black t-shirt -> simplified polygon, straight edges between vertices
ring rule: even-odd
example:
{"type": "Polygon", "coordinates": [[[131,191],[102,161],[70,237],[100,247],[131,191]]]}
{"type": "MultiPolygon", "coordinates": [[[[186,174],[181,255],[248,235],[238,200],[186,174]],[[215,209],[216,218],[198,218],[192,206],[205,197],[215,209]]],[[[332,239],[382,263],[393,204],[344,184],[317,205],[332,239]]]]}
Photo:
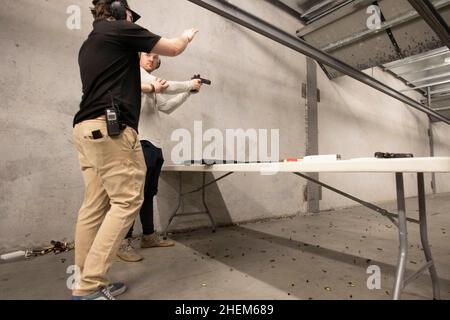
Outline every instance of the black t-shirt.
{"type": "Polygon", "coordinates": [[[141,82],[138,52],[150,52],[160,39],[160,37],[133,23],[124,20],[116,21],[103,21],[94,22],[94,29],[82,46],[79,53],[79,62],[83,91],[83,95],[80,110],[76,115],[74,121],[74,126],[83,121],[93,119],[105,114],[105,108],[111,105],[112,98],[120,107],[121,121],[137,131],[139,122],[141,103],[141,82]]]}

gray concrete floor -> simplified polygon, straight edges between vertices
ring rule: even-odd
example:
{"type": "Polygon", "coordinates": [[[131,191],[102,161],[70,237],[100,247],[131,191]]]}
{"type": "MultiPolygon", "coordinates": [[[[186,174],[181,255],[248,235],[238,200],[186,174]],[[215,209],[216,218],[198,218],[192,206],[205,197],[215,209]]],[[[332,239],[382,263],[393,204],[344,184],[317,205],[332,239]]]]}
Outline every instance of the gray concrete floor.
{"type": "MultiPolygon", "coordinates": [[[[337,299],[389,299],[391,294],[397,258],[398,236],[395,227],[386,219],[365,208],[358,207],[336,211],[324,212],[318,215],[304,216],[219,229],[214,235],[207,229],[172,236],[177,243],[174,248],[141,250],[146,260],[134,264],[119,262],[114,264],[110,273],[113,280],[125,281],[130,289],[121,299],[337,299]],[[366,284],[368,276],[365,271],[371,264],[381,267],[382,281],[380,290],[369,290],[366,284]]],[[[0,299],[70,299],[70,293],[66,286],[66,269],[73,260],[73,253],[59,255],[51,255],[27,261],[0,264],[0,299]]],[[[450,299],[450,194],[427,197],[430,242],[441,281],[441,294],[443,299],[450,299]]],[[[407,267],[409,272],[418,269],[424,261],[417,225],[409,224],[410,247],[407,267]]],[[[429,277],[427,273],[406,288],[403,299],[429,299],[432,295],[429,277]]],[[[407,199],[408,216],[417,217],[417,198],[407,199]]],[[[395,210],[395,202],[381,204],[391,210],[395,210]]]]}

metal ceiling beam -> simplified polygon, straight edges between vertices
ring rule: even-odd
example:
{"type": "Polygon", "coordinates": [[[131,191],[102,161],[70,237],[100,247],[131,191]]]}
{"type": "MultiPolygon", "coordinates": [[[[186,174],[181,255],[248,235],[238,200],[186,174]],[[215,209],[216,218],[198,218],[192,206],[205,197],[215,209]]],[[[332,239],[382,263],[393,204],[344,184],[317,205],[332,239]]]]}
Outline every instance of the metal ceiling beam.
{"type": "Polygon", "coordinates": [[[408,0],[409,2],[425,21],[433,30],[448,48],[450,48],[450,28],[434,6],[429,0],[408,0]]]}
{"type": "MultiPolygon", "coordinates": [[[[446,102],[450,103],[450,94],[446,95],[431,96],[432,100],[433,105],[438,104],[441,102],[446,102]]],[[[428,103],[427,102],[427,99],[423,99],[420,101],[424,104],[428,103]]],[[[430,93],[431,95],[431,90],[430,93]]]]}
{"type": "Polygon", "coordinates": [[[414,87],[401,90],[400,91],[402,92],[415,90],[424,88],[431,87],[444,84],[450,83],[450,80],[446,80],[444,81],[437,82],[433,83],[430,83],[419,86],[414,87]]]}
{"type": "MultiPolygon", "coordinates": [[[[403,67],[408,64],[416,63],[421,61],[426,60],[433,58],[439,57],[443,55],[448,55],[450,54],[450,50],[446,47],[440,47],[442,48],[435,49],[422,54],[411,56],[402,60],[396,61],[391,62],[384,65],[384,67],[388,69],[392,69],[396,68],[403,67]]],[[[450,0],[446,0],[449,4],[450,4],[450,0]]]]}
{"type": "MultiPolygon", "coordinates": [[[[450,94],[446,95],[442,95],[434,97],[432,97],[432,99],[433,103],[440,102],[448,100],[450,100],[450,94]]],[[[427,101],[428,100],[423,100],[424,105],[427,101]]]]}
{"type": "Polygon", "coordinates": [[[313,23],[313,22],[321,19],[331,13],[338,10],[346,5],[350,3],[355,0],[349,0],[338,3],[336,6],[335,6],[316,15],[311,18],[308,19],[308,23],[313,23]]]}
{"type": "Polygon", "coordinates": [[[302,13],[298,11],[295,10],[283,2],[279,0],[264,0],[267,2],[278,8],[292,16],[296,18],[304,23],[305,21],[301,16],[302,13]]]}
{"type": "MultiPolygon", "coordinates": [[[[394,61],[389,63],[385,65],[386,67],[391,69],[394,68],[402,67],[407,64],[415,63],[420,62],[424,60],[428,60],[434,58],[439,57],[443,55],[450,55],[450,51],[446,46],[439,48],[425,52],[424,53],[412,56],[409,57],[399,61],[394,61]]],[[[450,1],[448,0],[446,1],[450,4],[450,1]]]]}
{"type": "Polygon", "coordinates": [[[302,14],[302,18],[306,16],[310,15],[315,12],[316,12],[326,6],[336,1],[334,0],[324,0],[320,2],[307,10],[303,13],[302,14]]]}
{"type": "Polygon", "coordinates": [[[450,72],[448,72],[446,73],[436,74],[436,75],[425,77],[417,79],[407,81],[407,83],[411,84],[415,84],[426,81],[437,79],[445,77],[449,77],[450,76],[450,72]]]}
{"type": "Polygon", "coordinates": [[[450,106],[446,106],[448,107],[433,108],[434,111],[440,112],[444,111],[448,111],[450,110],[450,106]]]}
{"type": "Polygon", "coordinates": [[[450,93],[450,88],[442,88],[444,89],[440,89],[429,92],[432,94],[438,94],[445,93],[443,94],[450,93]]]}
{"type": "MultiPolygon", "coordinates": [[[[379,29],[368,29],[352,35],[348,37],[334,42],[320,49],[326,52],[331,52],[345,46],[347,46],[364,39],[372,35],[374,35],[386,30],[402,24],[419,17],[419,13],[415,9],[409,12],[391,20],[382,23],[379,29]]],[[[450,1],[444,0],[436,3],[436,7],[440,8],[449,4],[450,1]]]]}
{"type": "Polygon", "coordinates": [[[296,31],[297,37],[302,37],[317,30],[345,17],[355,12],[364,8],[373,3],[373,0],[358,0],[353,3],[349,4],[318,20],[313,22],[302,28],[296,31]]]}
{"type": "Polygon", "coordinates": [[[363,83],[404,103],[414,108],[438,119],[450,125],[450,120],[438,113],[433,111],[409,97],[395,90],[381,82],[358,70],[328,54],[317,49],[297,37],[286,32],[255,16],[239,8],[224,0],[187,0],[230,20],[272,40],[314,59],[363,83]]]}
{"type": "MultiPolygon", "coordinates": [[[[405,76],[422,72],[427,71],[438,69],[447,66],[449,66],[450,64],[449,62],[444,62],[444,63],[433,65],[426,67],[420,69],[410,70],[403,72],[398,73],[394,72],[396,74],[399,76],[405,76]]],[[[389,68],[388,70],[390,70],[389,68]]]]}

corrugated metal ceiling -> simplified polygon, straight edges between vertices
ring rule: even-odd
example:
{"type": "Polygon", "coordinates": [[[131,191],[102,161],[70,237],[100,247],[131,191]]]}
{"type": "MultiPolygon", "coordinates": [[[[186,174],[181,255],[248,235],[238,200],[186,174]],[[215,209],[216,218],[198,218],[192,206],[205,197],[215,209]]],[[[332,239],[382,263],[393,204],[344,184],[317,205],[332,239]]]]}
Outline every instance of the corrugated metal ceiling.
{"type": "MultiPolygon", "coordinates": [[[[409,90],[419,90],[427,97],[430,92],[431,107],[445,116],[450,118],[450,50],[446,46],[438,49],[427,52],[427,53],[414,56],[398,61],[390,63],[384,65],[383,68],[391,72],[400,78],[412,88],[409,90]]],[[[428,103],[427,99],[423,99],[422,103],[428,103]]]]}
{"type": "MultiPolygon", "coordinates": [[[[381,66],[401,79],[414,90],[418,90],[426,96],[430,90],[431,106],[445,116],[450,117],[450,51],[411,5],[407,0],[355,0],[351,1],[341,0],[277,0],[298,12],[305,26],[297,31],[297,35],[312,45],[361,70],[377,66],[381,66]],[[382,21],[379,29],[370,29],[367,24],[368,18],[373,11],[367,9],[373,5],[377,5],[380,9],[382,21]]],[[[450,0],[430,0],[433,4],[445,21],[450,24],[450,0]]],[[[339,77],[340,73],[326,66],[322,66],[330,78],[339,77]]],[[[427,104],[427,99],[423,99],[423,103],[427,104]]]]}

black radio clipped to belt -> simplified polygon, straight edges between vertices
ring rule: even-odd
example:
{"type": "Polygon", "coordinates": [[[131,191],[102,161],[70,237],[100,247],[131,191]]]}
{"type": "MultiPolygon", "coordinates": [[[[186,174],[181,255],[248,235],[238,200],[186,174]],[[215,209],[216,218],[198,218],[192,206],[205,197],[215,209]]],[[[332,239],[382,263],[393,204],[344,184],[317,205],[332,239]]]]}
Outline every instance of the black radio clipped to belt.
{"type": "Polygon", "coordinates": [[[120,122],[120,110],[119,106],[115,103],[113,96],[111,94],[111,106],[107,108],[106,108],[105,112],[106,120],[108,135],[111,137],[115,137],[120,135],[125,126],[120,122]]]}
{"type": "Polygon", "coordinates": [[[113,107],[111,107],[106,109],[106,119],[108,135],[111,137],[119,136],[121,132],[120,127],[118,111],[113,107]]]}

